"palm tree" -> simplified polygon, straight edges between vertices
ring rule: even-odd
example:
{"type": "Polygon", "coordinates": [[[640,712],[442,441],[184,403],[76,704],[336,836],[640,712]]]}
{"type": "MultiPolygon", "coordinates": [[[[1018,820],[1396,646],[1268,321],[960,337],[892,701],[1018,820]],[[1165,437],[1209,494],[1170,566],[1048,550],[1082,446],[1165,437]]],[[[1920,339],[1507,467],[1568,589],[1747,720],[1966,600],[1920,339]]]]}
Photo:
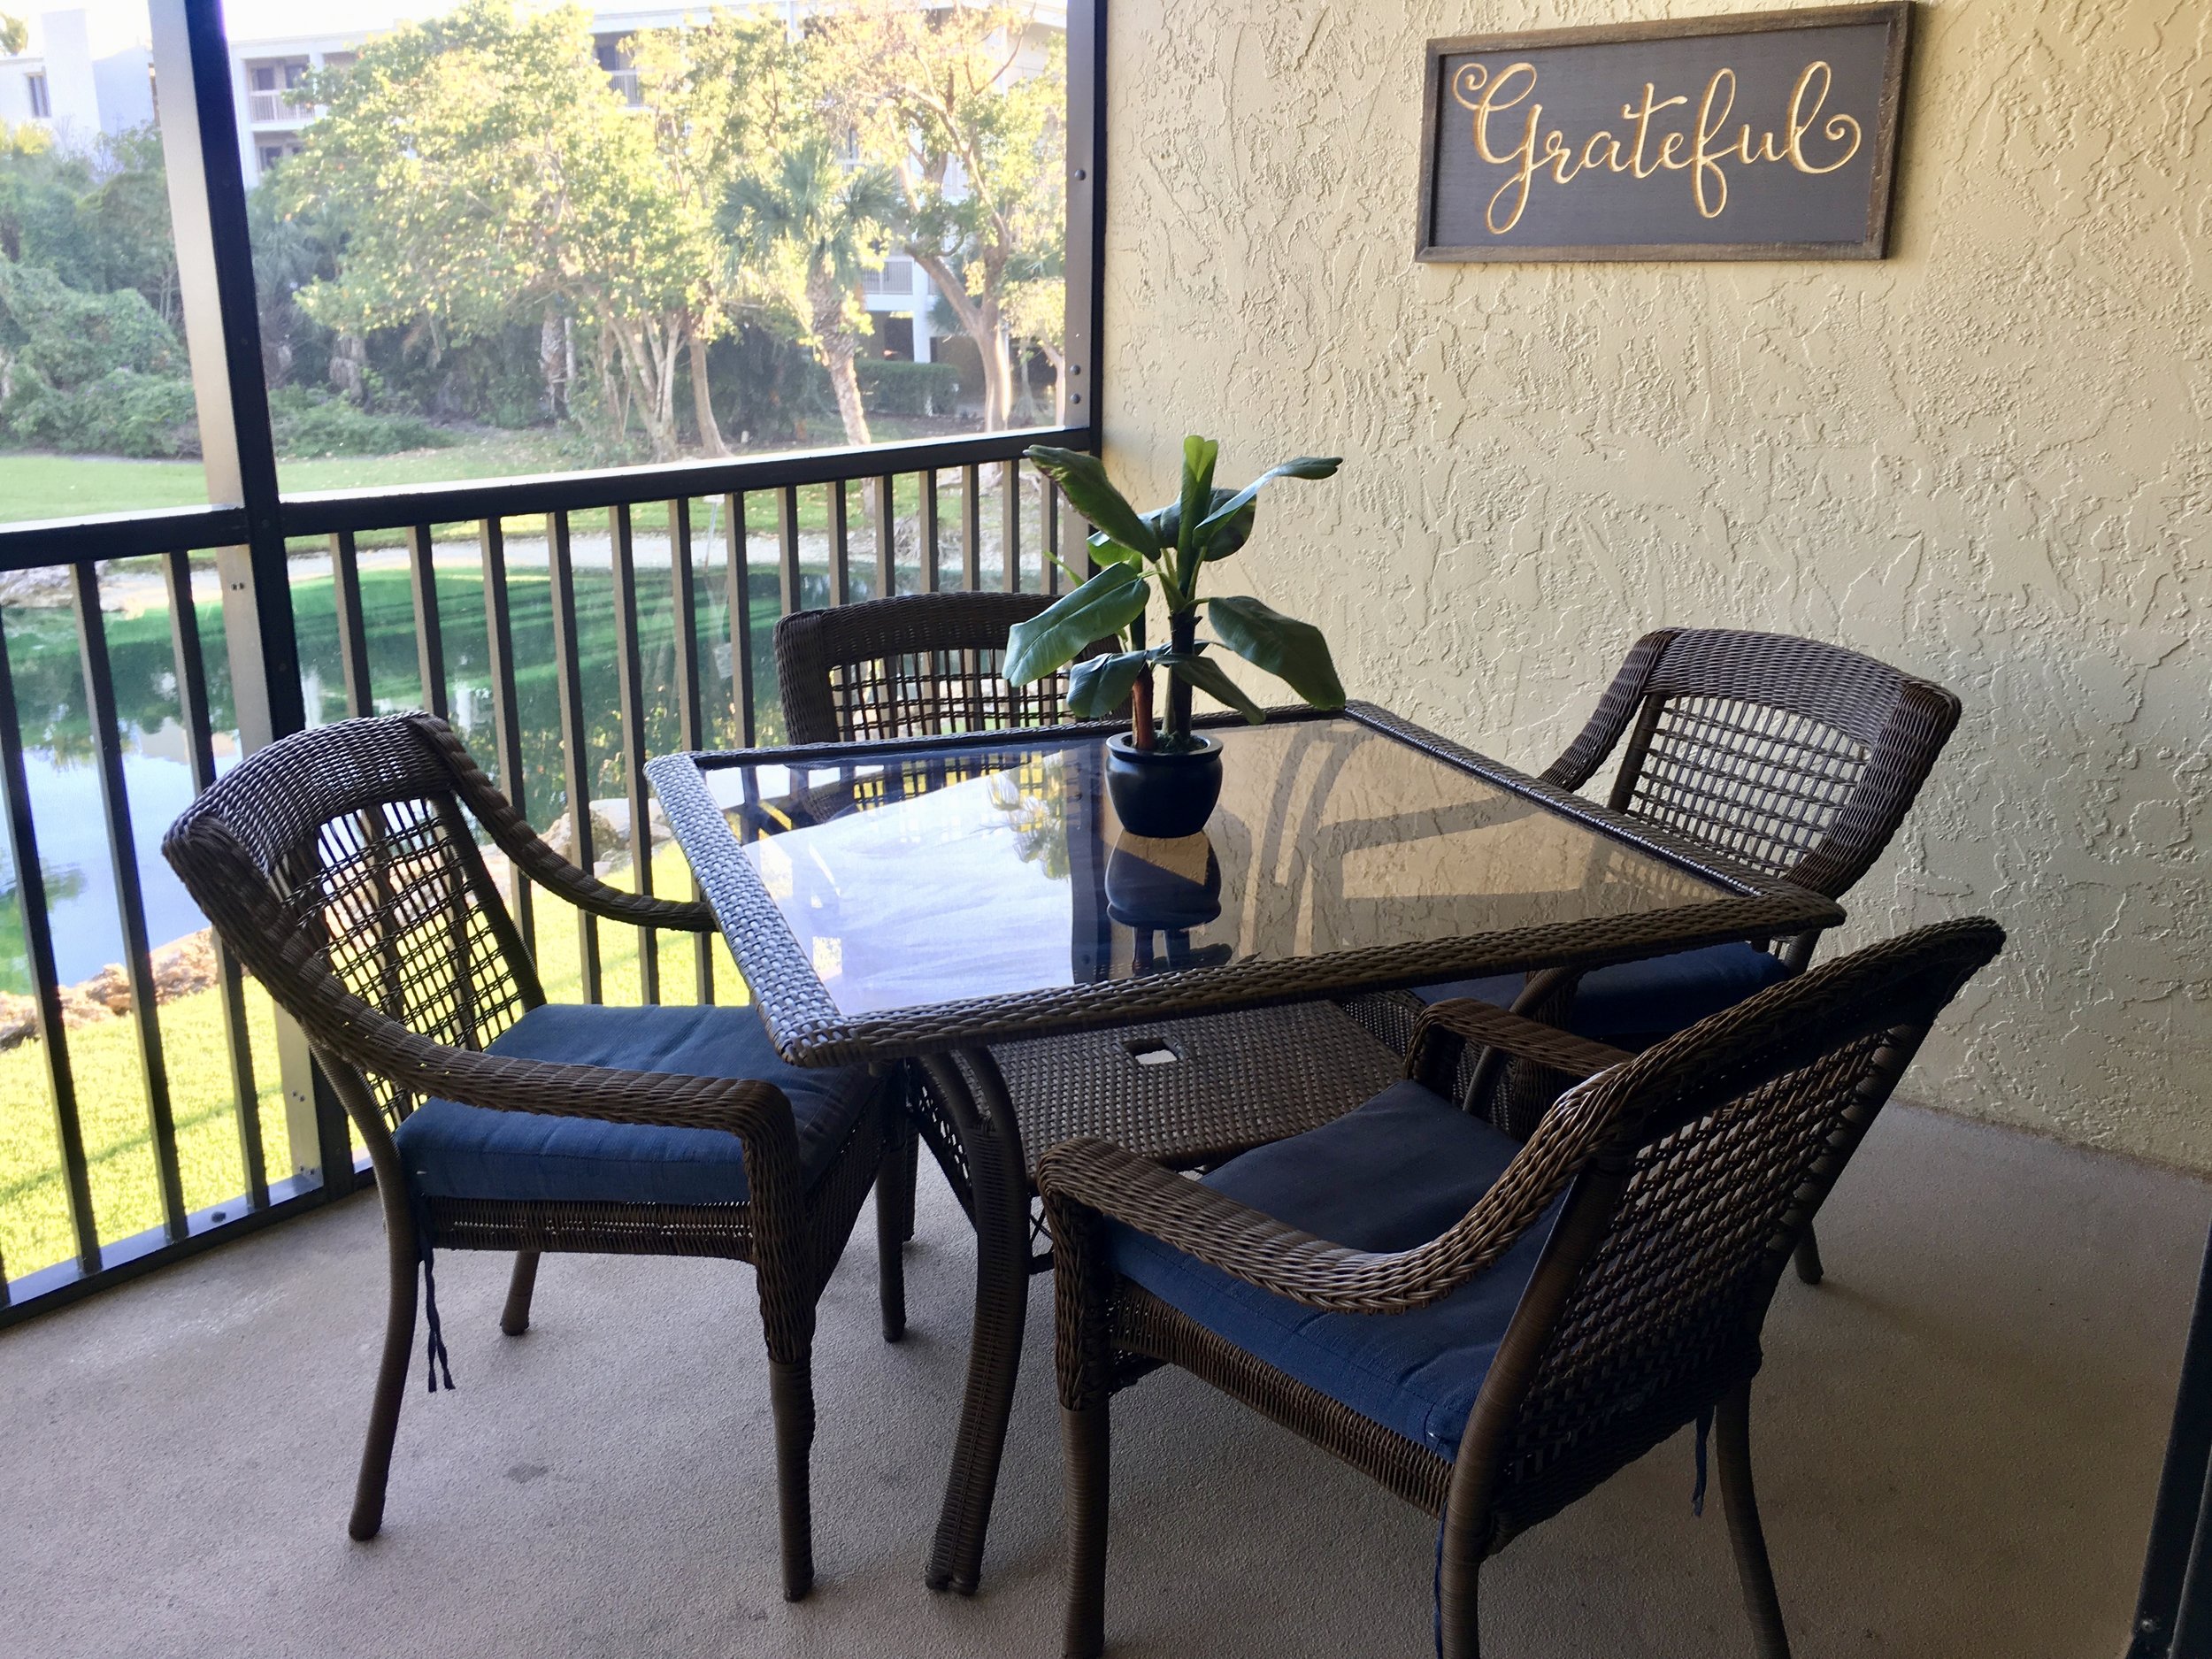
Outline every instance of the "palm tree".
{"type": "Polygon", "coordinates": [[[730,186],[722,219],[754,277],[767,274],[797,311],[806,339],[829,374],[848,441],[857,446],[872,442],[854,365],[861,342],[858,290],[863,276],[879,263],[887,220],[900,202],[895,179],[882,166],[847,166],[826,137],[817,134],[780,151],[730,186]]]}

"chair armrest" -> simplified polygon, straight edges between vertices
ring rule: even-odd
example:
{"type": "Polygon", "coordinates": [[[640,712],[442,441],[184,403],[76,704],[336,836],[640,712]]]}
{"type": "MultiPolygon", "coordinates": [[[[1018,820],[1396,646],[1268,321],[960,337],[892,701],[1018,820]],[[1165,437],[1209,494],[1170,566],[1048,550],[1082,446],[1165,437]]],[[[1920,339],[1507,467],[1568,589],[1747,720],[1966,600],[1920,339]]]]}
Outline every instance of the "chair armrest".
{"type": "Polygon", "coordinates": [[[701,901],[674,901],[627,892],[613,887],[554,850],[492,782],[444,720],[419,713],[407,718],[440,752],[454,779],[457,793],[512,862],[527,875],[575,905],[603,918],[632,925],[700,933],[715,932],[718,925],[710,907],[701,901]]]}
{"type": "Polygon", "coordinates": [[[1632,649],[1583,729],[1540,778],[1545,781],[1570,790],[1578,790],[1598,769],[1628,728],[1653,670],[1666,648],[1681,631],[1669,627],[1645,634],[1632,649]]]}
{"type": "Polygon", "coordinates": [[[1247,1284],[1319,1310],[1386,1314],[1416,1310],[1448,1295],[1498,1260],[1539,1217],[1586,1162],[1609,1113],[1555,1113],[1467,1215],[1435,1240],[1402,1253],[1357,1251],[1298,1230],[1241,1202],[1104,1141],[1084,1137],[1050,1148],[1041,1162],[1037,1181],[1050,1216],[1066,1218],[1071,1206],[1133,1228],[1247,1284]]]}
{"type": "Polygon", "coordinates": [[[1586,1039],[1471,998],[1456,998],[1430,1005],[1419,1018],[1408,1051],[1405,1075],[1446,1094],[1463,1045],[1471,1041],[1581,1080],[1632,1057],[1628,1052],[1586,1039]]]}

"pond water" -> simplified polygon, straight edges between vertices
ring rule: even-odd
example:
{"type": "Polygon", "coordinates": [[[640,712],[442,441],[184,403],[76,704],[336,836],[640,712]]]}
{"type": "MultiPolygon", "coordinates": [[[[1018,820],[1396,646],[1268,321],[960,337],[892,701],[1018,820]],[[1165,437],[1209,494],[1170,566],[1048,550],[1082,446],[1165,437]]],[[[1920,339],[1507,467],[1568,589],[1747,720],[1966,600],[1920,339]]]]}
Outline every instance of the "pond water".
{"type": "MultiPolygon", "coordinates": [[[[28,788],[51,915],[59,982],[73,985],[120,958],[122,936],[73,612],[65,606],[11,606],[4,622],[23,726],[28,788]]],[[[119,593],[133,607],[104,617],[124,741],[124,780],[150,941],[157,947],[205,925],[158,852],[162,834],[194,795],[177,695],[169,618],[156,581],[124,565],[103,584],[111,603],[119,593]]],[[[549,583],[543,571],[510,565],[509,590],[522,750],[521,803],[541,827],[565,812],[549,583]]],[[[451,715],[483,764],[495,774],[482,581],[472,553],[440,557],[436,576],[451,715]]],[[[579,641],[592,799],[620,797],[626,785],[619,749],[614,594],[611,568],[580,563],[576,574],[579,641]]],[[[397,560],[365,557],[361,583],[373,700],[380,713],[422,706],[409,577],[397,560]]],[[[659,577],[641,556],[639,626],[649,753],[678,748],[672,605],[663,557],[659,577]]],[[[294,605],[308,719],[319,725],[347,715],[331,579],[295,572],[294,605]]],[[[698,635],[707,742],[732,746],[739,741],[729,685],[729,635],[720,569],[698,572],[698,635]]],[[[769,638],[779,610],[775,576],[756,563],[749,600],[758,740],[775,741],[780,726],[769,638]]],[[[219,772],[239,753],[218,601],[209,597],[196,604],[206,656],[219,772]]],[[[31,987],[12,861],[0,845],[0,989],[21,994],[31,987]]],[[[826,603],[826,580],[807,581],[806,603],[826,603]]]]}

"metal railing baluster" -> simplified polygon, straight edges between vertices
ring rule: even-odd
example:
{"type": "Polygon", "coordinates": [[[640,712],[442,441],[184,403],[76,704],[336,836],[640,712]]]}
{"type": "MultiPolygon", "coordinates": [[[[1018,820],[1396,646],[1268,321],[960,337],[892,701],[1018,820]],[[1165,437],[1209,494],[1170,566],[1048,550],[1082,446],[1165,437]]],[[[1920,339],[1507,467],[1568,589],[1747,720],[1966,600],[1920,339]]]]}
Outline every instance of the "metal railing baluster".
{"type": "MultiPolygon", "coordinates": [[[[571,855],[577,865],[589,872],[595,865],[589,794],[588,729],[584,718],[569,514],[557,511],[548,518],[549,584],[555,638],[556,670],[565,769],[565,788],[571,826],[571,855]]],[[[602,974],[596,919],[589,911],[577,909],[581,993],[586,1002],[602,1001],[602,974]]]]}
{"type": "Polygon", "coordinates": [[[968,592],[982,591],[980,554],[981,512],[980,492],[980,466],[969,465],[963,468],[962,589],[968,592]]]}
{"type": "Polygon", "coordinates": [[[362,718],[373,712],[370,673],[355,533],[348,530],[334,533],[332,539],[334,604],[349,716],[362,718]]]}
{"type": "Polygon", "coordinates": [[[797,487],[788,485],[778,492],[779,569],[780,576],[780,614],[787,615],[803,608],[803,592],[800,557],[800,511],[797,487]]]}
{"type": "Polygon", "coordinates": [[[1001,513],[1004,588],[1010,593],[1021,592],[1020,479],[1018,460],[1010,459],[1002,464],[1001,513]]]}
{"type": "MultiPolygon", "coordinates": [[[[675,687],[680,748],[692,751],[703,748],[703,710],[698,669],[696,593],[694,570],[689,499],[679,497],[669,503],[675,687]]],[[[714,975],[710,938],[703,934],[694,936],[696,998],[702,1005],[714,1002],[714,975]]],[[[704,896],[694,873],[688,881],[694,901],[704,896]]]]}
{"type": "Polygon", "coordinates": [[[749,748],[757,744],[750,616],[749,536],[746,520],[747,497],[738,492],[727,497],[726,580],[733,707],[741,746],[749,748]]]}
{"type": "Polygon", "coordinates": [[[1048,477],[1042,480],[1042,503],[1041,507],[1043,556],[1042,580],[1045,592],[1056,595],[1064,591],[1064,573],[1061,568],[1062,527],[1060,511],[1061,495],[1056,483],[1048,477]]]}
{"type": "Polygon", "coordinates": [[[849,603],[849,554],[848,481],[840,479],[826,485],[829,547],[829,605],[835,608],[849,603]]]}
{"type": "MultiPolygon", "coordinates": [[[[636,891],[642,895],[652,893],[650,795],[644,768],[646,746],[632,513],[628,503],[618,503],[611,511],[611,554],[616,620],[620,744],[629,818],[628,840],[636,891]]],[[[657,1004],[660,999],[656,930],[641,926],[638,944],[641,995],[646,1005],[657,1004]]]]}
{"type": "MultiPolygon", "coordinates": [[[[217,775],[212,747],[211,719],[203,647],[192,591],[190,554],[178,550],[164,557],[182,724],[187,736],[188,758],[196,795],[211,787],[217,775]]],[[[224,1045],[231,1074],[237,1132],[250,1208],[259,1210],[268,1205],[268,1187],[257,1106],[257,1093],[243,998],[242,976],[234,954],[218,934],[212,940],[224,1030],[224,1045]]]]}
{"type": "Polygon", "coordinates": [[[894,478],[887,473],[872,480],[868,488],[872,499],[877,528],[876,545],[876,598],[893,596],[898,590],[897,586],[894,478]]]}
{"type": "Polygon", "coordinates": [[[124,949],[124,965],[131,998],[131,1011],[154,1150],[165,1231],[171,1241],[181,1240],[188,1232],[165,1054],[159,1033],[141,881],[122,763],[121,737],[111,664],[106,641],[96,565],[88,559],[72,566],[80,648],[124,949]]]}
{"type": "Polygon", "coordinates": [[[0,626],[0,795],[4,795],[11,857],[16,877],[16,899],[32,980],[37,1033],[45,1063],[67,1212],[79,1271],[88,1274],[101,1271],[102,1255],[66,1033],[62,1015],[50,914],[26,772],[23,744],[4,627],[0,626]]]}
{"type": "Polygon", "coordinates": [[[411,589],[417,634],[419,674],[421,681],[421,708],[442,719],[449,718],[442,623],[435,580],[432,527],[426,524],[411,526],[408,531],[411,589]]]}
{"type": "MultiPolygon", "coordinates": [[[[489,672],[493,699],[495,747],[498,785],[518,813],[527,816],[509,590],[503,520],[489,517],[480,523],[480,540],[489,672]]],[[[519,868],[511,868],[510,902],[526,950],[535,954],[533,882],[519,868]]]]}
{"type": "Polygon", "coordinates": [[[941,542],[937,469],[930,466],[918,475],[918,495],[917,535],[918,555],[921,563],[922,590],[929,594],[941,590],[941,542]]]}

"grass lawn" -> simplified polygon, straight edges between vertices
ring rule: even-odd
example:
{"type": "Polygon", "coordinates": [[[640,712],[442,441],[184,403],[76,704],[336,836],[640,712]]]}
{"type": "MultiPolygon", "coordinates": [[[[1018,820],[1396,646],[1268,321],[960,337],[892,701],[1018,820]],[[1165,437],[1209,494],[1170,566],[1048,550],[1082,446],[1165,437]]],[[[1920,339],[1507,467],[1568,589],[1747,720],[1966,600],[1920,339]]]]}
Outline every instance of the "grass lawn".
{"type": "Polygon", "coordinates": [[[28,452],[0,452],[0,525],[22,521],[204,504],[208,499],[202,466],[198,461],[157,461],[62,456],[28,452]]]}
{"type": "MultiPolygon", "coordinates": [[[[0,526],[25,521],[204,504],[208,499],[201,463],[0,451],[0,526]]],[[[550,431],[473,432],[451,447],[365,457],[342,457],[279,461],[280,486],[288,493],[395,487],[579,470],[575,452],[550,431]]],[[[941,424],[882,419],[875,423],[879,440],[944,434],[941,424]]],[[[817,486],[801,492],[801,526],[818,531],[827,523],[826,491],[817,486]]],[[[775,527],[775,501],[767,494],[748,497],[748,526],[764,533],[775,527]]],[[[664,531],[668,516],[662,503],[642,503],[633,513],[640,530],[664,531]]],[[[897,511],[914,512],[919,495],[916,480],[900,480],[897,511]]],[[[577,530],[604,529],[605,513],[581,513],[572,516],[577,530]]],[[[864,511],[861,491],[854,488],[849,510],[853,523],[861,523],[864,511]]],[[[983,480],[987,492],[995,494],[993,467],[983,480]]],[[[957,512],[956,497],[945,505],[948,517],[957,512]]]]}
{"type": "MultiPolygon", "coordinates": [[[[160,1225],[159,1196],[132,1021],[119,1019],[70,1033],[65,1042],[76,1088],[96,1216],[103,1241],[117,1240],[160,1225]]],[[[66,1258],[73,1251],[42,1045],[31,1041],[0,1055],[0,1256],[12,1279],[66,1258]]],[[[158,1010],[186,1203],[192,1210],[222,1203],[243,1193],[245,1180],[234,1112],[219,995],[211,990],[173,1002],[158,1010]]],[[[250,980],[246,995],[265,1165],[273,1179],[288,1176],[293,1167],[276,1071],[273,1005],[250,980]]],[[[540,890],[535,893],[538,967],[550,1001],[581,1001],[580,955],[575,911],[540,890]]],[[[632,928],[604,924],[599,927],[605,1002],[634,1004],[640,1001],[637,933],[632,928]]],[[[659,944],[663,1001],[674,1004],[694,1001],[693,945],[688,938],[664,934],[659,944]]],[[[687,895],[688,868],[672,844],[655,855],[656,891],[687,895]]],[[[745,1002],[743,983],[718,936],[713,941],[718,1001],[745,1002]]]]}

